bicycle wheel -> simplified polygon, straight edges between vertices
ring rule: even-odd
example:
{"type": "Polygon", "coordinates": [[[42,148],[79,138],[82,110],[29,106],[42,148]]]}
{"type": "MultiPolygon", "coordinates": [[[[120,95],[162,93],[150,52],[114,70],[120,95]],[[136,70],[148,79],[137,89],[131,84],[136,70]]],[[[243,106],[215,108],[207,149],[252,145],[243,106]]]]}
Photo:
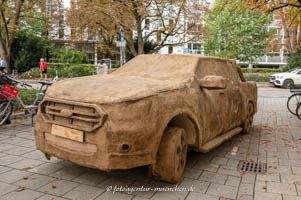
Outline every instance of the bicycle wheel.
{"type": "Polygon", "coordinates": [[[287,107],[290,113],[293,113],[291,114],[296,115],[296,110],[298,105],[300,104],[301,100],[301,94],[295,94],[291,95],[288,99],[287,103],[287,107]]]}
{"type": "Polygon", "coordinates": [[[9,102],[4,102],[0,104],[0,126],[5,123],[8,118],[11,115],[12,111],[12,104],[9,102]]]}
{"type": "Polygon", "coordinates": [[[301,120],[301,104],[300,102],[296,110],[297,117],[301,120]]]}

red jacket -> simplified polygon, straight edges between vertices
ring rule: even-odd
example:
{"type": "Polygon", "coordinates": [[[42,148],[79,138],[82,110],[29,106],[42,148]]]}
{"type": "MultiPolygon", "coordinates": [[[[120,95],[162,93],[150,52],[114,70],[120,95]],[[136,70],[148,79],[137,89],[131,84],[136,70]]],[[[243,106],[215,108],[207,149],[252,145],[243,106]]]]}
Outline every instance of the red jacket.
{"type": "Polygon", "coordinates": [[[47,69],[47,65],[45,61],[41,61],[40,64],[40,70],[43,71],[47,69]]]}

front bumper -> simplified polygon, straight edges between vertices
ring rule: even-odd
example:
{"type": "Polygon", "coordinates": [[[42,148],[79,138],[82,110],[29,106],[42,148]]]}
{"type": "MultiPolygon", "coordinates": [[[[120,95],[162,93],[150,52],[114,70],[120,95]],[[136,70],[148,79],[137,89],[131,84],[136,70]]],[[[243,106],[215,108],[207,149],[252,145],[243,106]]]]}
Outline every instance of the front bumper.
{"type": "Polygon", "coordinates": [[[155,161],[153,157],[152,152],[146,149],[142,151],[132,151],[124,152],[112,151],[116,145],[110,143],[110,139],[105,135],[104,129],[100,129],[96,132],[90,133],[95,137],[89,139],[87,138],[85,142],[82,143],[50,134],[51,130],[51,124],[44,122],[40,114],[38,114],[35,129],[36,144],[37,148],[46,155],[47,158],[52,156],[75,163],[82,166],[100,169],[101,170],[108,171],[118,169],[127,169],[147,165],[153,164],[155,161]]]}
{"type": "Polygon", "coordinates": [[[283,84],[283,80],[275,79],[274,80],[270,79],[270,84],[273,84],[277,86],[282,86],[283,84]]]}

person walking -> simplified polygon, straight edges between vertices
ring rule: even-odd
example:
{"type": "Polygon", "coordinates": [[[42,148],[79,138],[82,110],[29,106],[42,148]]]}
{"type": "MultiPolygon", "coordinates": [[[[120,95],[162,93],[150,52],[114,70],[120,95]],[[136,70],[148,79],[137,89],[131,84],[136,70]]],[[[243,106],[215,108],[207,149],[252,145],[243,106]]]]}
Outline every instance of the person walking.
{"type": "Polygon", "coordinates": [[[104,60],[101,60],[101,63],[98,64],[97,69],[97,74],[108,74],[108,67],[106,63],[105,64],[104,60]]]}
{"type": "Polygon", "coordinates": [[[5,71],[7,64],[5,60],[4,59],[3,60],[1,56],[0,59],[0,73],[5,73],[5,71]]]}
{"type": "Polygon", "coordinates": [[[43,73],[45,76],[45,80],[47,80],[47,68],[48,68],[46,63],[43,58],[40,59],[40,63],[41,77],[41,81],[43,78],[43,73]]]}

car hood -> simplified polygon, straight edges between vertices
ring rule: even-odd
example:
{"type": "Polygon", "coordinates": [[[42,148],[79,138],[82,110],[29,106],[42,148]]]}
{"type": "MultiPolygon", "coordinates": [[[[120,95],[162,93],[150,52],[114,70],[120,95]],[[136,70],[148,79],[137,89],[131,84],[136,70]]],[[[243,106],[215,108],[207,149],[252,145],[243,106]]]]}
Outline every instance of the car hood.
{"type": "Polygon", "coordinates": [[[272,76],[286,76],[287,77],[293,75],[291,73],[283,72],[284,73],[280,73],[272,74],[272,76]]]}
{"type": "Polygon", "coordinates": [[[47,90],[46,97],[63,100],[97,104],[117,103],[125,101],[131,101],[146,97],[151,96],[157,95],[158,93],[183,88],[187,86],[192,82],[192,78],[188,80],[184,81],[172,80],[159,80],[140,77],[134,76],[124,76],[109,74],[111,75],[100,75],[76,78],[65,80],[60,81],[54,84],[47,90]]]}

